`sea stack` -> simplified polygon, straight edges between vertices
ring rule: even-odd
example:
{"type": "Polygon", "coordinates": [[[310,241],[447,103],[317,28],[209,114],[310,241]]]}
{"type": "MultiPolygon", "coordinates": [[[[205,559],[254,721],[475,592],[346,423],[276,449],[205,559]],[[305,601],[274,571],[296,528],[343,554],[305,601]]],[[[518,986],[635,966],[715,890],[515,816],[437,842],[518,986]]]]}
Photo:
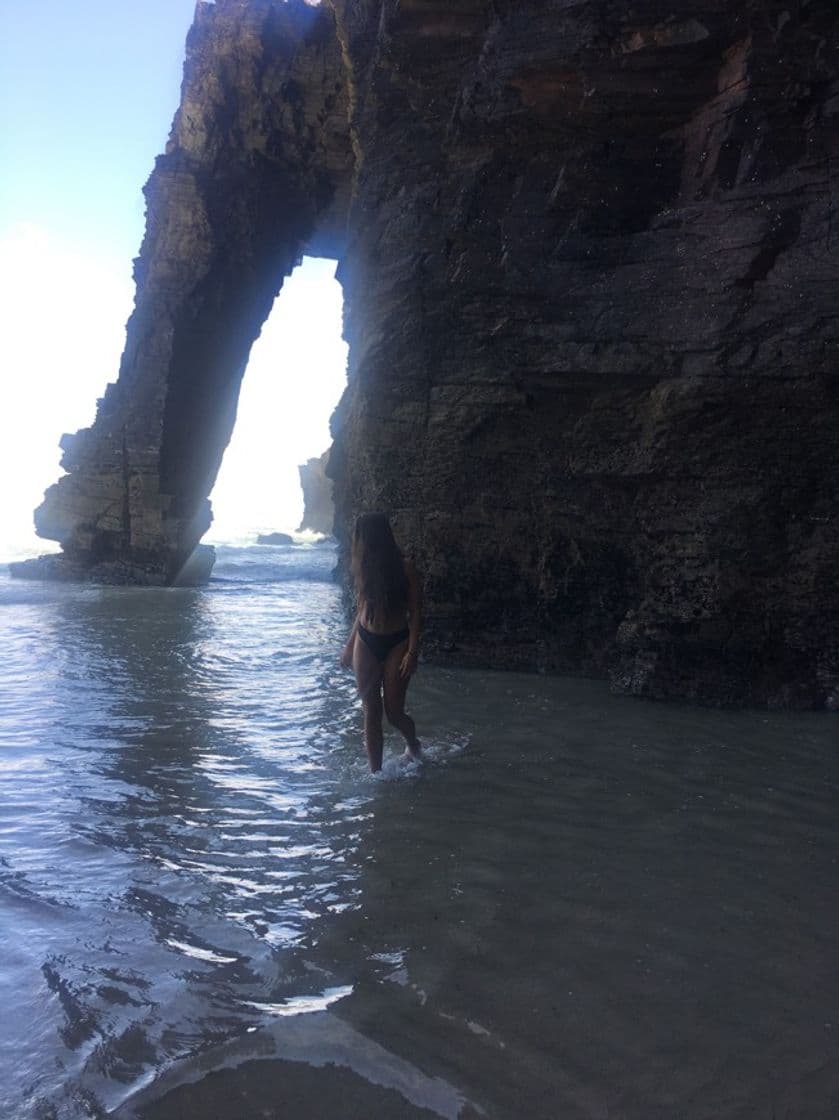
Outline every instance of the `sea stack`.
{"type": "Polygon", "coordinates": [[[327,472],[330,451],[326,451],[322,456],[310,459],[299,467],[300,482],[304,500],[304,513],[298,531],[310,531],[328,536],[333,533],[334,519],[333,483],[327,472]]]}

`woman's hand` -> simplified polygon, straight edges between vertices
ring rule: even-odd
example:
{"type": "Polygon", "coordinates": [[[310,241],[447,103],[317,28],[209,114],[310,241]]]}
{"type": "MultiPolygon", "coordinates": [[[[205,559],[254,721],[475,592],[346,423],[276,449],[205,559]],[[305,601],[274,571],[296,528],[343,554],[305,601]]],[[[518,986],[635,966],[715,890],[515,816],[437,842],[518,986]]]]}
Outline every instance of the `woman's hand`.
{"type": "Polygon", "coordinates": [[[416,670],[418,661],[418,657],[417,650],[409,648],[401,660],[399,670],[400,676],[404,679],[410,678],[416,670]]]}
{"type": "Polygon", "coordinates": [[[347,669],[352,667],[353,661],[354,637],[346,643],[344,648],[340,657],[340,663],[343,668],[347,669]]]}

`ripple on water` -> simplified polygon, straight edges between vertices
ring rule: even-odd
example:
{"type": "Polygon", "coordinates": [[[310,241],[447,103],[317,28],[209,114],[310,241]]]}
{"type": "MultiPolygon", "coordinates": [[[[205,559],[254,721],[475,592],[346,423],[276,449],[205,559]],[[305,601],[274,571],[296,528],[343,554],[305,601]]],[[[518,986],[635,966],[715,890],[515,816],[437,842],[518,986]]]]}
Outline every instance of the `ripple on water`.
{"type": "Polygon", "coordinates": [[[835,1069],[836,787],[835,718],[711,712],[615,700],[599,684],[423,668],[410,690],[427,761],[405,764],[391,735],[381,776],[367,773],[351,679],[335,666],[344,626],[336,587],[310,582],[156,592],[78,589],[0,601],[5,617],[0,675],[0,983],[3,989],[4,1116],[71,1120],[133,1101],[146,1120],[200,1113],[211,1068],[231,1119],[264,1091],[266,1109],[294,1084],[300,1100],[355,1102],[384,1116],[620,1116],[831,1115],[839,1110],[835,1069]]]}

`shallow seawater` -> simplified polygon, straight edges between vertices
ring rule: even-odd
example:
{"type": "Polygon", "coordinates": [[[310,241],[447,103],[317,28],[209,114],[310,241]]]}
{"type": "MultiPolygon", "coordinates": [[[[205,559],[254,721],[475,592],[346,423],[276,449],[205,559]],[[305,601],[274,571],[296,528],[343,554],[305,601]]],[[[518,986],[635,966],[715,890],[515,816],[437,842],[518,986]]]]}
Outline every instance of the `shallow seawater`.
{"type": "Polygon", "coordinates": [[[74,588],[0,581],[0,1118],[74,1120],[114,1113],[119,1118],[381,1117],[602,1118],[833,1117],[839,1114],[839,981],[836,970],[838,721],[834,714],[726,713],[616,699],[599,683],[421,667],[409,703],[429,755],[424,766],[402,764],[393,734],[383,775],[367,774],[351,678],[336,664],[345,629],[328,548],[223,550],[212,585],[202,591],[74,588]]]}

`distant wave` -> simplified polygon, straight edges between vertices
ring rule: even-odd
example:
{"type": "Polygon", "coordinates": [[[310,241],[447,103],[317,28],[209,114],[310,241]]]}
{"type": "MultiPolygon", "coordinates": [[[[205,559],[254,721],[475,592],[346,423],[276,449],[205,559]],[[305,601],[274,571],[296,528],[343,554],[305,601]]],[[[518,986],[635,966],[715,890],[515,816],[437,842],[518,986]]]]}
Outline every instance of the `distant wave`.
{"type": "Polygon", "coordinates": [[[293,543],[289,545],[267,545],[257,544],[257,537],[262,534],[267,534],[277,531],[269,528],[260,528],[241,533],[220,533],[216,535],[211,533],[203,539],[203,543],[213,546],[217,549],[223,548],[264,550],[270,548],[284,548],[288,547],[299,548],[315,547],[320,548],[335,548],[335,538],[307,530],[301,531],[279,530],[292,538],[293,543]]]}
{"type": "Polygon", "coordinates": [[[279,570],[268,566],[254,565],[216,564],[210,582],[211,587],[216,584],[268,584],[298,581],[332,583],[334,579],[332,567],[322,571],[304,566],[295,567],[289,566],[279,570]]]}
{"type": "Polygon", "coordinates": [[[210,584],[226,583],[269,584],[293,581],[333,582],[336,559],[336,549],[333,541],[309,544],[285,546],[263,546],[251,545],[243,547],[219,546],[210,584]]]}

